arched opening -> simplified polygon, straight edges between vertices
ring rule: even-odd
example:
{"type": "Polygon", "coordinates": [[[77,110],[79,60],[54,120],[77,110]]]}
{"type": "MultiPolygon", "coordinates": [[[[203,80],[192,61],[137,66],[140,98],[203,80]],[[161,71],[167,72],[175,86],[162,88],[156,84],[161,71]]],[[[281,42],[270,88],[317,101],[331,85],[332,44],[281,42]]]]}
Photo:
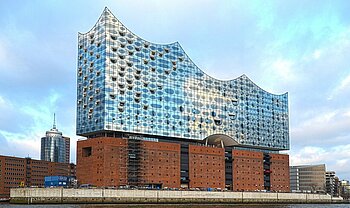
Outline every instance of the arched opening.
{"type": "Polygon", "coordinates": [[[239,143],[231,137],[223,134],[214,134],[216,135],[211,135],[209,136],[204,140],[207,145],[213,145],[219,147],[231,146],[235,146],[239,145],[239,143]]]}

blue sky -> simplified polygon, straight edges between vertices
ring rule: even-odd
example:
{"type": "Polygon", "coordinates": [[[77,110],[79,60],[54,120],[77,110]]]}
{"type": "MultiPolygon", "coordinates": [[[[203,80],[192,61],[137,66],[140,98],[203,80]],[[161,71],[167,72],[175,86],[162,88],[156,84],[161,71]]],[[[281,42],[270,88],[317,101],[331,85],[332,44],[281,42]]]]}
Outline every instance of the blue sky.
{"type": "Polygon", "coordinates": [[[227,80],[245,74],[265,90],[279,94],[289,91],[290,127],[291,148],[289,152],[292,165],[326,163],[327,169],[336,171],[341,179],[350,179],[350,12],[350,5],[348,1],[327,0],[291,1],[222,1],[206,0],[190,1],[186,0],[168,1],[94,1],[90,0],[82,1],[41,1],[0,0],[0,154],[24,157],[40,158],[40,138],[51,128],[53,113],[56,112],[58,128],[67,136],[72,137],[72,147],[71,160],[75,162],[75,150],[77,137],[75,131],[77,40],[77,33],[90,30],[106,6],[130,29],[141,37],[152,42],[161,43],[179,42],[196,64],[208,74],[216,78],[227,80]]]}

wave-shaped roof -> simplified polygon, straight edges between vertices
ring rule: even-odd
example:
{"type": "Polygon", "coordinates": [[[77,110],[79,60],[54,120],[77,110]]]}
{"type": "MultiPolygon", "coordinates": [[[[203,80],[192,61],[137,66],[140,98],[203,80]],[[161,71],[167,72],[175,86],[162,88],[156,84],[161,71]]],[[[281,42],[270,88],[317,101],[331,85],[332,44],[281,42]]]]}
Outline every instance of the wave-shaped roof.
{"type": "Polygon", "coordinates": [[[97,22],[95,24],[89,31],[85,33],[80,33],[79,31],[79,36],[88,34],[95,29],[97,25],[101,20],[102,19],[107,17],[105,16],[112,16],[115,21],[116,21],[125,28],[127,32],[132,34],[136,37],[140,38],[144,41],[154,45],[165,46],[178,46],[188,59],[204,74],[214,80],[217,81],[224,83],[228,83],[241,79],[246,79],[254,85],[254,86],[267,93],[278,96],[286,95],[289,93],[287,92],[281,94],[277,94],[266,91],[254,82],[247,76],[244,74],[236,78],[228,80],[221,80],[214,77],[208,74],[197,65],[186,52],[183,48],[180,43],[176,41],[171,43],[157,43],[146,40],[142,38],[127,28],[107,7],[105,7],[97,22]]]}

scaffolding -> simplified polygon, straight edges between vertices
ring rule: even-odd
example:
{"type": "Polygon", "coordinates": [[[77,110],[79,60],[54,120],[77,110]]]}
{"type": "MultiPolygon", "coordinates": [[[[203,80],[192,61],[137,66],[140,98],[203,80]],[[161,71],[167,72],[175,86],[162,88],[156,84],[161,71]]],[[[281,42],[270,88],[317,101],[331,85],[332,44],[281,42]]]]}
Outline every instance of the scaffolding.
{"type": "Polygon", "coordinates": [[[142,152],[141,151],[141,140],[135,139],[128,139],[128,165],[127,163],[128,171],[127,169],[128,184],[132,186],[139,186],[141,183],[141,179],[142,175],[141,170],[141,162],[143,161],[140,161],[142,152]]]}
{"type": "Polygon", "coordinates": [[[143,147],[142,140],[138,138],[128,138],[125,146],[121,148],[119,157],[120,171],[120,185],[124,186],[137,187],[141,187],[145,186],[148,181],[147,167],[148,163],[147,152],[143,147]]]}

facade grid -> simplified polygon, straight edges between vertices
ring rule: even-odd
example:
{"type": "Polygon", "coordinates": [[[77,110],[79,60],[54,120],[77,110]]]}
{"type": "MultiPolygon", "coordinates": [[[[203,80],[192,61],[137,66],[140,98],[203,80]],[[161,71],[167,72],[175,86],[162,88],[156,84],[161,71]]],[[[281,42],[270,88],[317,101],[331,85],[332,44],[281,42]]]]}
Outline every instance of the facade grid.
{"type": "Polygon", "coordinates": [[[291,191],[296,192],[326,193],[326,171],[325,164],[321,164],[319,165],[311,165],[295,166],[291,166],[290,169],[290,179],[291,191]]]}
{"type": "Polygon", "coordinates": [[[230,81],[223,81],[215,79],[207,75],[193,63],[178,43],[166,44],[155,44],[142,39],[131,32],[106,8],[95,26],[88,32],[84,34],[79,34],[78,59],[77,134],[88,137],[102,131],[113,131],[202,141],[213,135],[226,135],[239,144],[252,147],[279,150],[289,150],[288,94],[276,95],[264,91],[244,75],[230,81]]]}

